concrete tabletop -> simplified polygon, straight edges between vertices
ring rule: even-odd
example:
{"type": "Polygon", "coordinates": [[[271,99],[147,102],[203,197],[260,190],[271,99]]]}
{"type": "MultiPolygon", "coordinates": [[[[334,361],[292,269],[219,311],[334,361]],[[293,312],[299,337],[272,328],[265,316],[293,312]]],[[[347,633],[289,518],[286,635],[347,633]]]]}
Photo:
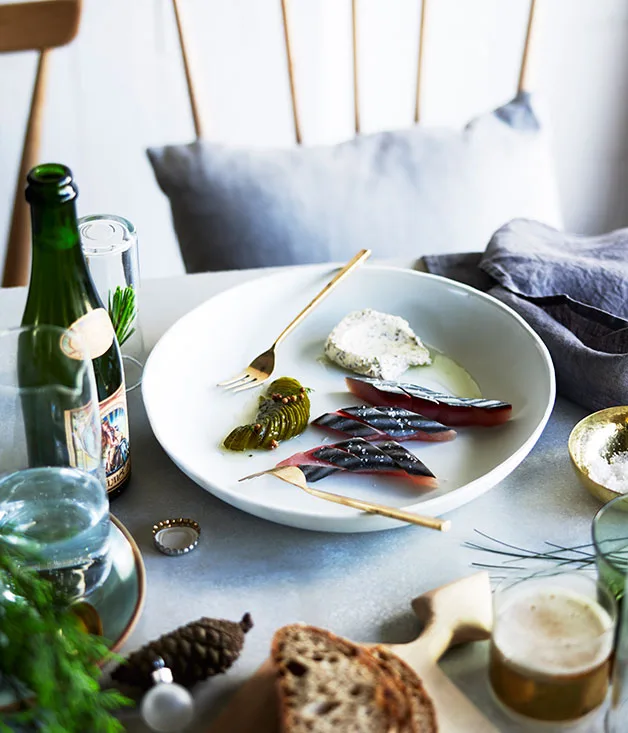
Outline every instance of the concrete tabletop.
{"type": "MultiPolygon", "coordinates": [[[[190,733],[202,733],[236,687],[266,658],[272,633],[283,624],[301,621],[321,626],[360,642],[404,642],[413,639],[420,629],[409,604],[413,597],[478,570],[471,563],[499,563],[502,559],[462,546],[468,539],[487,544],[474,530],[532,550],[543,551],[546,539],[564,545],[589,543],[591,519],[600,506],[577,481],[566,449],[571,428],[586,414],[583,409],[559,398],[541,439],[520,466],[500,484],[476,500],[446,515],[454,525],[447,535],[412,526],[374,533],[342,534],[310,532],[267,522],[239,511],[213,497],[181,473],[156,442],[144,411],[140,388],[128,394],[134,477],[127,492],[112,504],[112,511],[134,535],[143,555],[148,576],[145,610],[122,652],[127,653],[162,634],[203,615],[238,620],[248,610],[255,624],[248,634],[241,657],[228,673],[196,687],[197,716],[190,733]],[[158,553],[152,543],[152,523],[173,516],[190,516],[202,524],[200,546],[188,556],[171,558],[158,553]]],[[[230,286],[270,273],[269,269],[182,276],[144,282],[140,294],[141,326],[147,354],[168,327],[192,308],[230,286]]],[[[494,704],[487,686],[487,643],[481,642],[450,651],[442,662],[443,670],[502,731],[527,730],[511,721],[494,704]]],[[[0,326],[19,325],[25,298],[25,289],[0,290],[0,326]]],[[[136,711],[125,711],[121,716],[129,732],[147,731],[136,711]]],[[[600,716],[570,730],[603,731],[600,716]]]]}

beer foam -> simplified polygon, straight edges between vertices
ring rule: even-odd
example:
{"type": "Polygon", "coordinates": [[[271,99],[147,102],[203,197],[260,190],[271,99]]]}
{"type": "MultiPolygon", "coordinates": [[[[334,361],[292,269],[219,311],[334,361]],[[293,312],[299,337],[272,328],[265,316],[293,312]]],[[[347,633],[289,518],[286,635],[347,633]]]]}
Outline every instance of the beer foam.
{"type": "Polygon", "coordinates": [[[608,613],[592,599],[566,588],[546,588],[540,585],[526,583],[519,588],[511,590],[499,609],[493,636],[493,643],[511,664],[531,672],[552,675],[569,675],[581,673],[602,664],[611,653],[613,641],[613,623],[608,613]]]}

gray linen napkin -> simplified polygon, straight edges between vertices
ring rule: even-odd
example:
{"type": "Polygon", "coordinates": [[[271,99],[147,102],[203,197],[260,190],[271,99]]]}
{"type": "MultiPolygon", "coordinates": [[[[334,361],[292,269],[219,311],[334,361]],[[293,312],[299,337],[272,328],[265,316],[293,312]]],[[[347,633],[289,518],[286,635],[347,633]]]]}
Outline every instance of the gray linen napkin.
{"type": "Polygon", "coordinates": [[[516,219],[496,231],[484,253],[424,256],[427,272],[446,276],[489,293],[509,306],[523,317],[541,337],[550,351],[556,370],[558,393],[591,410],[628,404],[628,228],[597,237],[573,237],[535,221],[516,219]]]}

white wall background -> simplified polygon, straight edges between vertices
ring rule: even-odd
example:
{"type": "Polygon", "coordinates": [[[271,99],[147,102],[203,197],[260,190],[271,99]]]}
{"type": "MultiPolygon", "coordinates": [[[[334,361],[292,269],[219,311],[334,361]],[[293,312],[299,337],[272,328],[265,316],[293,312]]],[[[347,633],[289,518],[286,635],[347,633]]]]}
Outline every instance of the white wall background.
{"type": "MultiPolygon", "coordinates": [[[[146,146],[189,141],[193,134],[170,0],[86,0],[78,39],[52,55],[42,159],[66,162],[74,171],[80,188],[79,213],[112,212],[131,218],[139,229],[143,277],[156,277],[183,271],[166,201],[156,185],[144,151],[146,146]]],[[[567,229],[577,233],[597,233],[628,224],[628,3],[624,0],[539,0],[539,25],[534,54],[535,88],[543,102],[553,129],[553,145],[567,229]]],[[[212,139],[235,144],[263,146],[291,145],[293,138],[279,0],[182,0],[191,35],[193,56],[202,85],[202,100],[212,139]]],[[[461,125],[473,115],[502,103],[514,93],[529,0],[431,0],[425,60],[424,124],[461,125]]],[[[352,135],[350,0],[292,0],[296,65],[305,138],[309,144],[342,140],[352,135]]],[[[407,126],[412,116],[420,0],[360,0],[362,109],[364,131],[407,126]]],[[[8,233],[10,211],[35,65],[33,53],[0,56],[0,256],[8,233]]]]}

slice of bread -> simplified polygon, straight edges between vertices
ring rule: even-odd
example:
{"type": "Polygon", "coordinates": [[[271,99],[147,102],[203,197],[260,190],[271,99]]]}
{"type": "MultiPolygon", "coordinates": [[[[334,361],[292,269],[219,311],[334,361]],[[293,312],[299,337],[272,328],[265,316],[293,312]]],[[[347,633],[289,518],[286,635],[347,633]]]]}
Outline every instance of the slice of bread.
{"type": "Polygon", "coordinates": [[[409,667],[382,648],[371,654],[367,647],[356,644],[317,627],[295,624],[278,629],[273,640],[271,654],[277,672],[282,728],[285,733],[433,733],[436,729],[433,707],[420,682],[409,667]]]}

